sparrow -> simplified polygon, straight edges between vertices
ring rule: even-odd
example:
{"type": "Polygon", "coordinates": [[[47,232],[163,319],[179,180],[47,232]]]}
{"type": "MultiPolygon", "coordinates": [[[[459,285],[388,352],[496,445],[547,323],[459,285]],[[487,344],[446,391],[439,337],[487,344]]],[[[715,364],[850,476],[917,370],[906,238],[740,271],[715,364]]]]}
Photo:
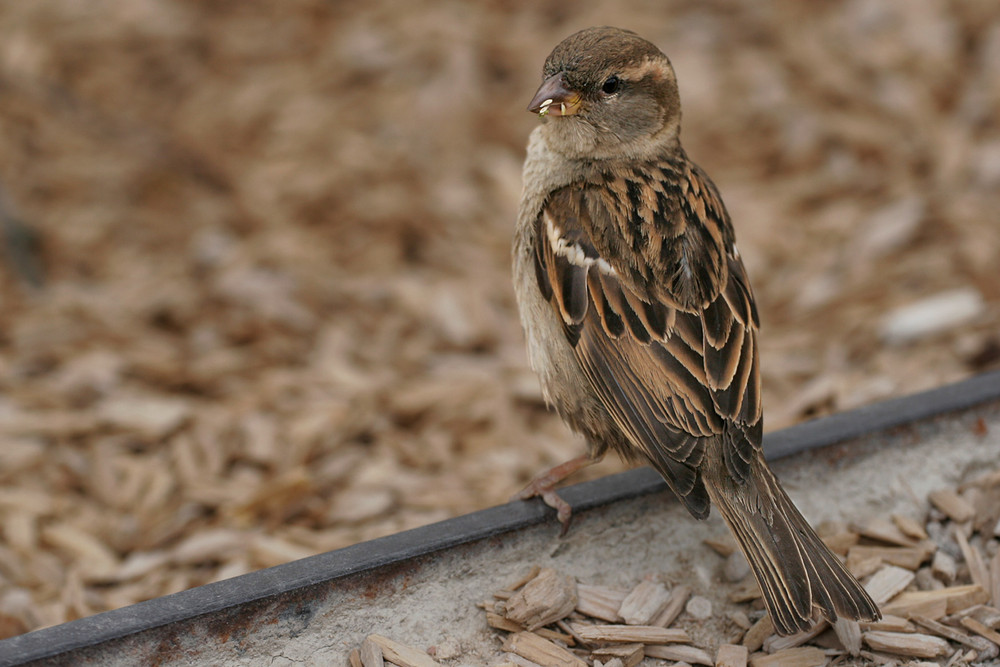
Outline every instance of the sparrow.
{"type": "Polygon", "coordinates": [[[815,608],[831,622],[838,618],[871,621],[881,617],[877,605],[800,514],[766,463],[762,449],[762,417],[757,308],[729,215],[712,180],[685,153],[679,139],[681,112],[677,81],[670,61],[656,46],[628,30],[598,26],[578,32],[559,43],[544,62],[542,83],[527,109],[542,119],[530,136],[523,172],[524,185],[513,246],[513,277],[530,363],[540,378],[546,400],[587,443],[587,453],[539,475],[518,497],[540,496],[558,511],[565,530],[571,510],[553,489],[562,478],[614,451],[626,459],[652,465],[693,516],[704,520],[714,503],[749,561],[777,633],[787,635],[811,627],[815,608]]]}

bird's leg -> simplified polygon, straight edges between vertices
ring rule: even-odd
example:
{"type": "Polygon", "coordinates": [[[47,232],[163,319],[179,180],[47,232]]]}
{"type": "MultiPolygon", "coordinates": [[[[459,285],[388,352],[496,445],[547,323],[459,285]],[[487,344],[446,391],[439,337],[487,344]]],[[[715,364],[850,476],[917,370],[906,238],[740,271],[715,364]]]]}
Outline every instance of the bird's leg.
{"type": "Polygon", "coordinates": [[[595,456],[589,453],[574,458],[537,475],[528,485],[512,498],[512,500],[525,500],[535,497],[540,497],[545,504],[557,511],[557,517],[562,526],[561,535],[566,535],[572,516],[572,507],[557,494],[554,487],[572,474],[599,461],[603,458],[603,454],[595,456]]]}

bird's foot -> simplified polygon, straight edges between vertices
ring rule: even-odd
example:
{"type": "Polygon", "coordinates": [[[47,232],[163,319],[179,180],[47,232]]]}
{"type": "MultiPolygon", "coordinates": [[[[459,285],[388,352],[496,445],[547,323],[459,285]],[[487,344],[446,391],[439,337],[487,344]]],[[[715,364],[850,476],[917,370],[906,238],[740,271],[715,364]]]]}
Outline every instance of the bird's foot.
{"type": "Polygon", "coordinates": [[[556,493],[555,486],[569,476],[581,469],[597,462],[600,458],[595,458],[587,453],[558,465],[536,476],[527,486],[514,496],[511,500],[527,500],[538,496],[547,505],[557,511],[557,518],[562,526],[561,537],[567,533],[572,516],[572,507],[556,493]]]}

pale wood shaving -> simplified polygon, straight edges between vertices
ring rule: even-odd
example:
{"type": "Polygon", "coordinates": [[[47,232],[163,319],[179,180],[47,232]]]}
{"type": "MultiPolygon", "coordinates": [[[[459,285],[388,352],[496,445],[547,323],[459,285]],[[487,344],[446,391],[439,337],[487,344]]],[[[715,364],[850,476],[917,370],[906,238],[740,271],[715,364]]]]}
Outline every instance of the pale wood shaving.
{"type": "Polygon", "coordinates": [[[738,549],[736,542],[729,534],[721,537],[708,538],[704,540],[704,544],[708,546],[721,556],[727,557],[738,549]]]}
{"type": "Polygon", "coordinates": [[[860,624],[866,630],[877,630],[893,632],[916,632],[916,626],[907,619],[902,617],[884,613],[882,619],[878,621],[860,624]]]}
{"type": "Polygon", "coordinates": [[[884,562],[914,571],[933,553],[933,547],[926,545],[914,547],[888,547],[859,545],[849,548],[847,562],[849,568],[858,563],[876,558],[884,562]]]}
{"type": "Polygon", "coordinates": [[[710,666],[715,663],[712,657],[706,650],[693,646],[676,644],[674,645],[650,645],[646,647],[645,652],[647,656],[664,660],[669,660],[686,663],[692,665],[706,665],[710,666]]]}
{"type": "Polygon", "coordinates": [[[515,581],[512,585],[508,586],[505,590],[516,591],[529,582],[537,577],[541,570],[540,566],[534,565],[527,573],[515,581]]]}
{"type": "Polygon", "coordinates": [[[372,634],[367,638],[381,649],[385,659],[401,667],[438,667],[439,663],[432,658],[424,651],[390,639],[378,634],[372,634]]]}
{"type": "Polygon", "coordinates": [[[855,527],[860,536],[894,545],[908,547],[916,546],[921,541],[905,534],[894,520],[880,517],[874,517],[855,527]]]}
{"type": "Polygon", "coordinates": [[[947,654],[951,650],[948,641],[939,637],[917,633],[896,633],[881,631],[870,631],[863,633],[863,640],[873,649],[906,656],[932,658],[947,654]]]}
{"type": "Polygon", "coordinates": [[[794,648],[788,648],[772,654],[755,654],[750,657],[750,667],[818,667],[826,663],[827,657],[823,650],[813,647],[798,647],[794,648]]]}
{"type": "Polygon", "coordinates": [[[524,626],[531,631],[564,618],[576,608],[578,601],[576,580],[568,575],[563,575],[552,568],[542,568],[537,575],[523,586],[507,601],[505,615],[510,619],[524,626]]]}
{"type": "Polygon", "coordinates": [[[914,613],[922,613],[917,610],[921,604],[943,603],[941,615],[934,615],[925,613],[921,615],[936,619],[946,614],[953,613],[965,608],[984,603],[988,600],[988,596],[978,584],[972,584],[951,587],[932,591],[905,591],[882,609],[887,612],[905,616],[914,613]],[[901,613],[892,610],[901,610],[905,613],[901,613]]]}
{"type": "Polygon", "coordinates": [[[503,630],[507,632],[520,632],[525,630],[524,626],[500,614],[487,610],[486,615],[487,624],[494,629],[503,630]]]}
{"type": "Polygon", "coordinates": [[[855,657],[859,655],[862,647],[862,632],[858,622],[850,619],[838,618],[833,625],[834,631],[844,649],[851,655],[855,657]]]}
{"type": "Polygon", "coordinates": [[[742,643],[751,653],[758,651],[763,645],[764,641],[774,633],[774,628],[773,623],[769,615],[764,615],[748,630],[744,636],[742,643]]]}
{"type": "Polygon", "coordinates": [[[1000,608],[1000,550],[992,557],[990,564],[991,598],[991,604],[995,607],[1000,608]]]}
{"type": "Polygon", "coordinates": [[[962,523],[973,518],[975,511],[973,506],[951,489],[939,489],[930,493],[928,498],[933,505],[954,521],[962,523]]]}
{"type": "Polygon", "coordinates": [[[653,620],[651,625],[662,627],[668,627],[672,625],[681,612],[685,607],[692,593],[691,585],[681,584],[671,590],[668,602],[658,615],[653,620]]]}
{"type": "Polygon", "coordinates": [[[865,584],[865,588],[877,605],[883,605],[907,588],[915,579],[914,572],[895,566],[890,565],[882,568],[871,577],[865,584]]]}
{"type": "Polygon", "coordinates": [[[601,647],[595,649],[591,652],[595,659],[599,659],[608,665],[607,660],[616,659],[620,660],[622,667],[634,667],[640,663],[647,654],[645,645],[639,643],[601,647]]]}
{"type": "Polygon", "coordinates": [[[662,583],[647,581],[643,581],[630,591],[622,602],[617,614],[628,625],[650,625],[655,618],[665,609],[670,600],[670,593],[662,583]]]}
{"type": "Polygon", "coordinates": [[[768,653],[775,653],[786,649],[800,646],[813,639],[829,628],[829,623],[822,619],[807,630],[785,636],[774,634],[766,638],[763,644],[764,651],[768,653]]]}
{"type": "Polygon", "coordinates": [[[957,565],[955,559],[944,550],[938,550],[935,554],[932,560],[931,566],[933,574],[943,582],[947,584],[953,583],[957,575],[957,565]]]}
{"type": "Polygon", "coordinates": [[[577,585],[578,600],[576,610],[582,614],[610,622],[617,622],[621,620],[618,611],[628,594],[628,591],[602,586],[582,584],[577,585]]]}
{"type": "Polygon", "coordinates": [[[384,667],[384,661],[382,647],[370,638],[368,638],[361,644],[360,655],[360,659],[363,667],[384,667]]]}
{"type": "Polygon", "coordinates": [[[578,623],[569,623],[574,631],[587,642],[613,642],[630,643],[637,642],[649,644],[684,643],[690,642],[690,638],[687,632],[682,629],[664,628],[656,626],[600,625],[586,625],[578,623]]]}
{"type": "Polygon", "coordinates": [[[995,644],[1000,645],[1000,633],[984,624],[975,618],[971,617],[967,617],[960,620],[961,625],[985,638],[995,644]]]}
{"type": "Polygon", "coordinates": [[[715,667],[746,667],[749,656],[748,650],[746,646],[731,644],[724,644],[719,647],[716,657],[715,667]]]}
{"type": "Polygon", "coordinates": [[[508,636],[503,645],[503,649],[545,667],[587,667],[585,662],[566,649],[531,632],[519,632],[508,636]]]}
{"type": "Polygon", "coordinates": [[[928,539],[928,535],[923,525],[915,519],[906,515],[898,514],[894,514],[890,517],[898,529],[905,535],[918,541],[928,539]]]}
{"type": "Polygon", "coordinates": [[[534,662],[516,654],[510,653],[504,653],[505,657],[510,662],[504,664],[515,665],[521,667],[543,667],[538,663],[534,662]]]}
{"type": "Polygon", "coordinates": [[[973,583],[977,584],[985,591],[992,591],[991,579],[989,570],[983,560],[979,551],[971,546],[968,539],[962,531],[957,531],[955,536],[971,575],[973,583]]]}
{"type": "Polygon", "coordinates": [[[858,544],[860,536],[857,532],[845,531],[828,535],[822,537],[823,542],[835,553],[842,556],[846,556],[851,548],[858,544]]]}
{"type": "Polygon", "coordinates": [[[972,648],[980,649],[982,647],[975,644],[967,634],[959,630],[929,618],[914,614],[909,617],[915,624],[924,630],[954,642],[968,646],[972,648]]]}

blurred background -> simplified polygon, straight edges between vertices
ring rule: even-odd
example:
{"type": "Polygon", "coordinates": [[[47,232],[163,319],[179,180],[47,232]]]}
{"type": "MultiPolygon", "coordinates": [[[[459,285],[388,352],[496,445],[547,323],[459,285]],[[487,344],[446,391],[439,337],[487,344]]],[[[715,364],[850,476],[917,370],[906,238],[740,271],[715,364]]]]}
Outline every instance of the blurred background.
{"type": "MultiPolygon", "coordinates": [[[[542,60],[559,40],[584,26],[610,24],[637,30],[671,56],[680,81],[686,151],[715,179],[731,212],[761,310],[765,420],[768,429],[962,379],[1000,364],[1000,4],[992,0],[741,2],[734,0],[413,2],[297,0],[35,0],[0,3],[0,492],[0,636],[8,636],[505,502],[537,471],[582,452],[582,445],[544,406],[526,360],[509,277],[509,254],[525,140],[538,120],[523,110],[539,82],[542,60]]],[[[622,468],[611,459],[585,475],[602,475],[622,468]]]]}

